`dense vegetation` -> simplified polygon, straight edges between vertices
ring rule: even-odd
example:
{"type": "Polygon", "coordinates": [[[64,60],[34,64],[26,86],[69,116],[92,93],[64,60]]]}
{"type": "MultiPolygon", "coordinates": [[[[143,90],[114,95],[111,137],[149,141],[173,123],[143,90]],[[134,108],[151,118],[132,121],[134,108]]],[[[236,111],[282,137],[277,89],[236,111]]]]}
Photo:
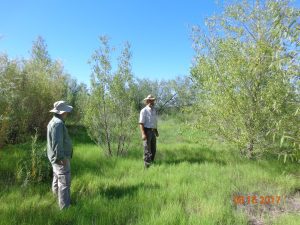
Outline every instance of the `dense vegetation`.
{"type": "Polygon", "coordinates": [[[275,153],[288,155],[299,161],[300,157],[299,111],[300,107],[299,95],[300,49],[300,31],[299,26],[300,10],[291,7],[289,1],[253,1],[241,1],[233,5],[228,6],[222,14],[208,19],[208,32],[201,32],[200,28],[194,28],[194,41],[197,52],[197,61],[192,71],[192,76],[201,90],[201,101],[198,105],[200,117],[199,124],[205,127],[209,127],[213,133],[217,133],[222,137],[231,142],[236,143],[242,154],[252,157],[267,150],[275,153]]]}
{"type": "MultiPolygon", "coordinates": [[[[98,126],[97,122],[93,118],[98,112],[100,123],[105,117],[109,125],[118,128],[123,121],[127,122],[121,126],[127,129],[132,125],[133,118],[143,105],[143,100],[150,92],[158,97],[157,105],[159,111],[169,112],[181,110],[184,105],[191,105],[193,93],[192,82],[188,77],[182,77],[167,81],[153,81],[146,79],[138,79],[132,76],[130,69],[130,50],[127,46],[122,54],[126,54],[120,61],[116,73],[111,74],[110,64],[105,74],[99,71],[104,56],[102,51],[97,49],[91,59],[92,73],[90,88],[85,84],[81,83],[79,84],[66,73],[63,66],[59,61],[51,59],[45,41],[41,36],[33,43],[31,59],[11,59],[5,54],[0,55],[0,148],[7,144],[15,144],[30,140],[30,136],[37,132],[41,138],[45,137],[46,126],[51,117],[49,110],[53,108],[53,103],[58,100],[65,100],[75,107],[69,120],[78,124],[85,124],[89,129],[89,133],[93,140],[98,144],[108,143],[109,139],[101,138],[103,135],[114,134],[113,143],[118,142],[119,138],[122,134],[117,131],[108,131],[103,123],[97,130],[92,126],[98,126]],[[117,126],[113,125],[114,119],[108,117],[113,116],[121,120],[117,126]],[[119,108],[125,109],[128,105],[132,110],[121,112],[119,108]],[[125,115],[131,115],[132,119],[127,121],[124,120],[125,115]],[[108,110],[101,115],[103,108],[108,110]],[[123,114],[115,114],[118,112],[123,114]]],[[[111,63],[108,54],[107,64],[111,63]]],[[[107,39],[107,37],[102,37],[102,39],[107,39]]]]}
{"type": "Polygon", "coordinates": [[[300,78],[300,12],[289,0],[275,1],[244,1],[230,1],[222,14],[207,19],[207,28],[194,27],[192,33],[195,50],[195,59],[189,75],[169,80],[140,79],[134,76],[131,69],[131,49],[129,43],[125,43],[117,60],[111,58],[114,50],[108,37],[99,37],[99,46],[90,58],[91,78],[89,85],[77,82],[66,73],[60,61],[52,59],[47,49],[46,41],[40,36],[33,44],[29,59],[12,59],[6,54],[0,54],[0,224],[219,224],[258,224],[262,221],[267,224],[299,224],[300,152],[300,78]],[[45,140],[46,126],[52,115],[48,112],[56,100],[65,100],[75,107],[66,123],[74,143],[74,158],[72,162],[72,207],[63,214],[59,212],[55,199],[50,193],[51,168],[45,154],[45,140]],[[159,115],[159,127],[161,136],[158,142],[158,152],[156,164],[148,170],[143,170],[141,141],[137,125],[139,110],[144,106],[143,99],[150,93],[157,97],[156,105],[159,115]],[[264,206],[259,204],[235,204],[234,196],[281,196],[281,204],[264,206]]]}
{"type": "Polygon", "coordinates": [[[72,207],[68,210],[61,213],[58,207],[56,199],[50,191],[50,178],[45,182],[20,186],[23,182],[16,182],[15,164],[20,158],[25,157],[31,145],[10,145],[0,152],[1,163],[0,190],[0,224],[91,224],[159,224],[163,225],[183,224],[236,224],[241,225],[255,219],[256,223],[263,221],[267,224],[278,224],[286,225],[299,224],[300,220],[299,212],[292,203],[300,198],[297,194],[300,185],[299,180],[299,165],[293,163],[285,164],[279,163],[277,159],[245,160],[239,156],[238,150],[234,147],[227,144],[222,144],[210,138],[208,134],[192,129],[183,121],[179,118],[167,118],[159,121],[160,133],[156,163],[147,170],[143,170],[143,153],[139,130],[135,129],[131,147],[126,157],[107,157],[89,138],[82,128],[69,126],[70,134],[75,144],[74,149],[74,157],[72,161],[72,207]],[[250,205],[236,205],[233,197],[243,195],[256,195],[262,196],[281,196],[281,204],[266,205],[262,204],[250,205]]]}

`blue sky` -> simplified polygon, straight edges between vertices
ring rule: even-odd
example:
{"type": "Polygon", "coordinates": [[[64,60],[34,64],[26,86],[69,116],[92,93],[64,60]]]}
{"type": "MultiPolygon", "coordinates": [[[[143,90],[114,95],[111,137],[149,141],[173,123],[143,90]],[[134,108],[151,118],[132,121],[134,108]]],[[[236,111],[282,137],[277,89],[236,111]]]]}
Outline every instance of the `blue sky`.
{"type": "Polygon", "coordinates": [[[190,38],[190,26],[197,24],[203,27],[205,18],[219,11],[214,0],[182,0],[178,1],[164,0],[89,0],[82,1],[52,0],[45,1],[39,0],[32,0],[22,1],[12,0],[6,1],[0,0],[0,52],[7,53],[11,58],[20,57],[27,58],[33,42],[40,34],[45,40],[52,59],[60,59],[63,63],[67,72],[79,81],[89,85],[91,69],[87,62],[93,53],[99,46],[98,36],[107,35],[111,38],[111,44],[118,49],[122,48],[126,40],[132,45],[132,67],[134,75],[140,78],[161,79],[169,79],[188,74],[194,52],[190,38]]]}
{"type": "Polygon", "coordinates": [[[191,46],[189,26],[197,24],[203,25],[204,19],[216,11],[216,5],[214,0],[207,1],[195,0],[174,1],[168,0],[100,0],[96,1],[88,0],[82,1],[50,0],[46,1],[38,0],[19,1],[13,0],[8,1],[0,0],[0,53],[7,53],[11,58],[20,57],[28,58],[33,41],[40,35],[45,39],[51,59],[59,59],[63,62],[66,71],[79,81],[89,84],[91,69],[87,62],[93,53],[99,46],[98,36],[107,35],[111,38],[111,44],[118,49],[122,48],[125,41],[130,42],[132,49],[132,67],[134,75],[141,78],[160,79],[171,79],[177,76],[188,74],[194,52],[191,46]]]}

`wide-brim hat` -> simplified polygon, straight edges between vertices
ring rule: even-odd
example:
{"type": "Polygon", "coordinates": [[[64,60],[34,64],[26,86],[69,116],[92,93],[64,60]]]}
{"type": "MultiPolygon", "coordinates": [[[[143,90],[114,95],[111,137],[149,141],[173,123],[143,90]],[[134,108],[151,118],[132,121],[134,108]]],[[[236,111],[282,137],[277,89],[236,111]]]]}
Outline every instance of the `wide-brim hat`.
{"type": "Polygon", "coordinates": [[[65,112],[71,112],[73,109],[73,107],[69,105],[66,105],[68,104],[64,101],[58,101],[54,103],[54,108],[51,110],[49,111],[57,114],[63,114],[65,112]]]}
{"type": "Polygon", "coordinates": [[[147,96],[144,100],[145,101],[152,100],[156,100],[155,96],[154,98],[151,94],[147,96]]]}

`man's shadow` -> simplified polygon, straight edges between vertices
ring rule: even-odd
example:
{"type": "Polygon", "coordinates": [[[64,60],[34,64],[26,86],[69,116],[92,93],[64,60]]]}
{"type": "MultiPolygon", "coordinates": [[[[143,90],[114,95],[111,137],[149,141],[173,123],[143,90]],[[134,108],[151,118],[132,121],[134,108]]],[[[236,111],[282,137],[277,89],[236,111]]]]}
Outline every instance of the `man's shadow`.
{"type": "Polygon", "coordinates": [[[169,150],[165,150],[160,152],[158,150],[156,157],[156,164],[179,164],[185,162],[192,164],[213,163],[215,163],[224,166],[226,165],[226,162],[218,157],[217,151],[214,151],[209,148],[204,147],[200,148],[192,148],[188,147],[188,148],[181,147],[181,148],[169,150]]]}
{"type": "Polygon", "coordinates": [[[113,185],[108,187],[101,187],[100,190],[100,194],[104,196],[109,199],[117,199],[122,198],[126,196],[131,196],[135,195],[138,190],[143,189],[147,189],[151,190],[158,189],[161,187],[157,184],[146,184],[141,183],[137,184],[124,186],[117,186],[113,185]]]}

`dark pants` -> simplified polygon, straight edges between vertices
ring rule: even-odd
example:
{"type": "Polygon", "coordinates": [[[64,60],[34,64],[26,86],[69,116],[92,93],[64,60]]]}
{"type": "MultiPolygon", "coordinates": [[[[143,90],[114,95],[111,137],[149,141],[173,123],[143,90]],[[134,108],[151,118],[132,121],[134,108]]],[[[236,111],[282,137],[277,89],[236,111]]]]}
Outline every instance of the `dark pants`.
{"type": "Polygon", "coordinates": [[[156,138],[155,131],[154,131],[151,129],[145,129],[145,132],[147,139],[143,141],[144,151],[144,162],[146,166],[151,164],[154,160],[156,152],[156,138]]]}

